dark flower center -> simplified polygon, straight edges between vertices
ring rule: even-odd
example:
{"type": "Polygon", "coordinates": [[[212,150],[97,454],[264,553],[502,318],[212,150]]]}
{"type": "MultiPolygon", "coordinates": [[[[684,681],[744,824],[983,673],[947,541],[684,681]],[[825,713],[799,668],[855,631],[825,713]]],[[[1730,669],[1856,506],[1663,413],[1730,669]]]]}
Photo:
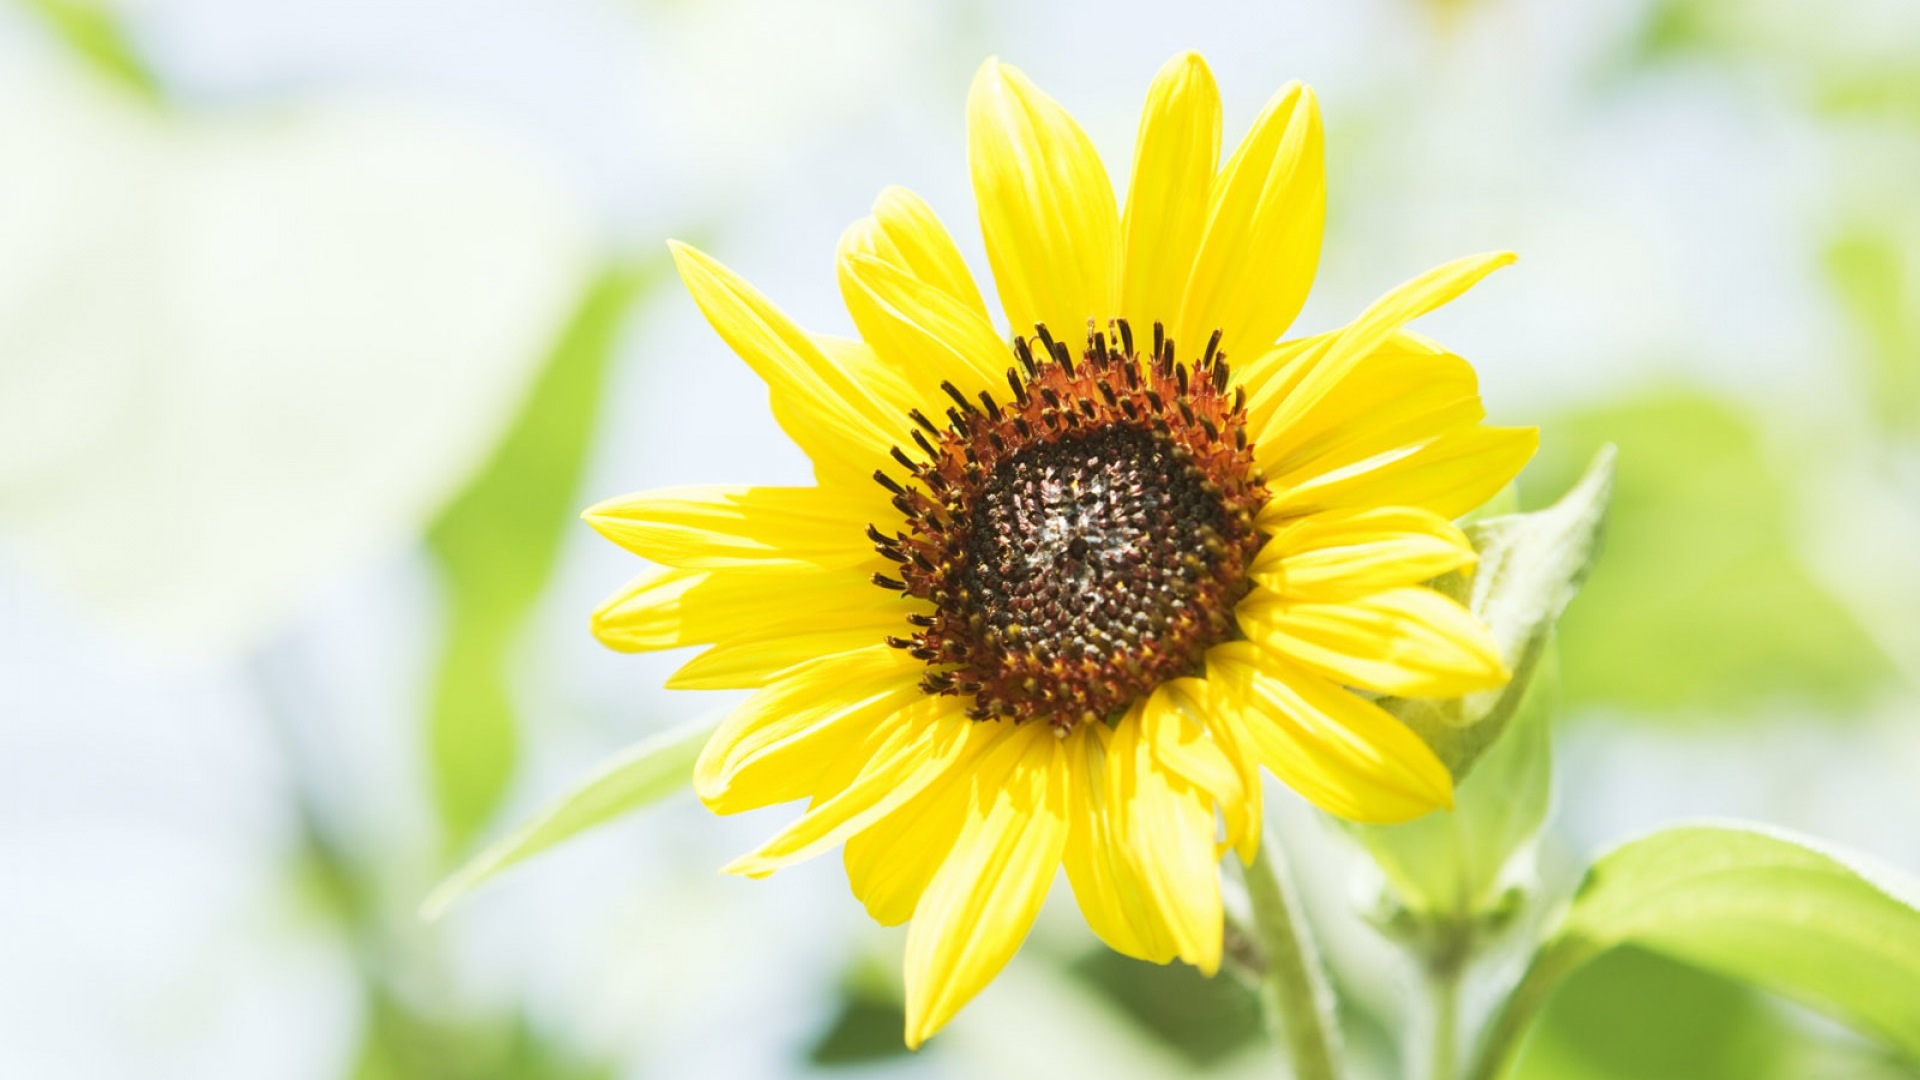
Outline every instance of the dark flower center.
{"type": "Polygon", "coordinates": [[[1235,635],[1232,607],[1246,591],[1245,568],[1261,541],[1252,521],[1265,496],[1246,440],[1244,402],[1226,394],[1227,370],[1214,338],[1205,357],[1188,368],[1156,329],[1154,351],[1143,365],[1124,323],[1116,323],[1117,349],[1095,332],[1078,363],[1041,328],[1034,348],[1019,340],[1014,349],[1026,372],[1008,371],[1012,398],[999,403],[983,392],[977,405],[949,385],[955,403],[944,429],[915,413],[921,458],[895,451],[918,485],[903,486],[881,473],[909,527],[890,536],[870,527],[877,550],[902,566],[899,579],[876,574],[876,583],[934,603],[935,614],[909,616],[916,633],[889,640],[930,664],[922,685],[929,693],[973,695],[975,718],[1044,719],[1059,728],[1114,719],[1163,681],[1200,671],[1206,649],[1235,635]]]}

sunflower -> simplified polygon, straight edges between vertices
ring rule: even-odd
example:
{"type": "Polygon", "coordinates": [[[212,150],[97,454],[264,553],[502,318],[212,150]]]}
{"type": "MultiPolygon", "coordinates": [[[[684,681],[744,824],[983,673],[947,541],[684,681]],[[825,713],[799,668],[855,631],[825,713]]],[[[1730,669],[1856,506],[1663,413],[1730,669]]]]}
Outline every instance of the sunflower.
{"type": "Polygon", "coordinates": [[[1403,327],[1513,259],[1506,252],[1461,259],[1408,281],[1338,331],[1281,341],[1305,299],[1318,261],[1325,206],[1322,127],[1314,94],[1296,83],[1279,90],[1223,165],[1219,95],[1204,60],[1189,52],[1163,66],[1148,95],[1124,208],[1083,129],[1014,68],[988,60],[968,94],[969,162],[994,283],[1013,336],[1003,337],[948,231],[918,196],[892,188],[841,239],[836,269],[857,338],[810,333],[710,255],[673,244],[679,275],[716,332],[767,382],[773,416],[813,462],[816,486],[676,488],[610,500],[584,514],[597,531],[655,564],[594,613],[595,634],[617,650],[706,645],[667,685],[755,690],[716,730],[696,766],[695,790],[719,814],[808,799],[803,815],[726,870],[755,877],[842,845],[852,890],[880,924],[906,923],[906,1042],[917,1047],[985,986],[1018,949],[1062,864],[1091,930],[1122,954],[1216,971],[1223,951],[1219,861],[1229,849],[1251,861],[1260,839],[1262,767],[1326,812],[1362,822],[1400,822],[1452,803],[1451,775],[1427,745],[1372,698],[1377,694],[1448,697],[1499,685],[1509,677],[1488,634],[1461,605],[1422,584],[1474,561],[1472,546],[1452,521],[1507,484],[1536,448],[1535,429],[1489,427],[1467,362],[1403,327]]]}

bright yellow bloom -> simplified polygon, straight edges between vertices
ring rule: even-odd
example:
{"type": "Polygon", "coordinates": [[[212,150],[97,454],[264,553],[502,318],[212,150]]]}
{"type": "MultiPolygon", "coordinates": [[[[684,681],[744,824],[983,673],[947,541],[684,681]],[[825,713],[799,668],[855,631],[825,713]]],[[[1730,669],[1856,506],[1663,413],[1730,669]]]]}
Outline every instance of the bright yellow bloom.
{"type": "Polygon", "coordinates": [[[985,986],[1017,949],[1062,864],[1091,929],[1123,954],[1217,970],[1223,943],[1218,861],[1230,846],[1249,859],[1259,841],[1262,766],[1326,812],[1370,823],[1406,820],[1452,803],[1451,776],[1424,742],[1359,691],[1444,698],[1501,684],[1508,676],[1491,641],[1464,608],[1421,584],[1475,559],[1454,519],[1502,488],[1534,452],[1535,430],[1485,427],[1474,373],[1463,359],[1402,328],[1511,260],[1505,253],[1462,259],[1408,281],[1338,331],[1277,343],[1303,304],[1319,257],[1325,200],[1320,115],[1312,92],[1294,83],[1278,93],[1222,165],[1218,92],[1202,58],[1186,53],[1162,68],[1148,97],[1124,208],[1081,127],[1015,69],[989,60],[969,93],[969,152],[982,229],[1012,344],[997,327],[949,234],[919,197],[891,188],[843,237],[837,267],[857,340],[810,334],[710,256],[675,244],[681,277],[718,333],[768,383],[774,417],[814,462],[817,486],[674,489],[608,501],[585,515],[608,538],[657,564],[595,612],[595,633],[619,650],[710,646],[673,676],[672,687],[757,689],[712,738],[695,771],[697,793],[720,814],[807,798],[801,818],[727,869],[756,877],[842,844],[853,890],[882,924],[906,923],[907,1043],[917,1046],[985,986]]]}

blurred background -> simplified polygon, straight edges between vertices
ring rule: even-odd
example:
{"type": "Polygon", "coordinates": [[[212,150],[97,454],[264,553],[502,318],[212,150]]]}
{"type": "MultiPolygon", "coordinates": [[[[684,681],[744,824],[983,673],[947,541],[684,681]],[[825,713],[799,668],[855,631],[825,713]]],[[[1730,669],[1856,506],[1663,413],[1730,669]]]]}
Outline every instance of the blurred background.
{"type": "MultiPolygon", "coordinates": [[[[1300,327],[1335,327],[1385,288],[1455,255],[1512,246],[1523,260],[1421,327],[1477,362],[1493,417],[1545,429],[1522,503],[1553,499],[1602,441],[1623,448],[1609,550],[1562,629],[1556,721],[1557,812],[1541,863],[1552,881],[1609,843],[1681,816],[1738,816],[1805,830],[1920,872],[1920,65],[1920,7],[1909,0],[1365,0],[1346,4],[607,0],[0,0],[0,1076],[27,1078],[513,1078],[1274,1075],[1251,999],[1234,983],[1126,961],[1097,946],[1061,889],[1016,964],[921,1054],[899,1047],[899,932],[869,925],[831,857],[756,883],[714,873],[788,812],[716,820],[685,795],[541,858],[425,926],[414,907],[453,863],[623,745],[728,703],[659,689],[681,657],[621,657],[594,644],[585,616],[637,567],[574,519],[595,499],[664,484],[806,482],[748,369],[725,352],[663,266],[665,237],[698,241],[816,329],[846,332],[830,261],[837,234],[890,182],[925,194],[984,268],[964,167],[964,91],[983,57],[1000,54],[1076,112],[1122,179],[1147,82],[1176,48],[1202,49],[1221,83],[1231,141],[1284,80],[1314,83],[1327,115],[1331,213],[1321,278],[1300,327]]],[[[1593,966],[1555,999],[1521,1064],[1524,1078],[1919,1077],[1920,1071],[1759,992],[1629,951],[1593,966]]],[[[1287,794],[1271,798],[1349,996],[1348,1037],[1366,1067],[1389,1076],[1408,978],[1353,909],[1356,856],[1287,794]]]]}

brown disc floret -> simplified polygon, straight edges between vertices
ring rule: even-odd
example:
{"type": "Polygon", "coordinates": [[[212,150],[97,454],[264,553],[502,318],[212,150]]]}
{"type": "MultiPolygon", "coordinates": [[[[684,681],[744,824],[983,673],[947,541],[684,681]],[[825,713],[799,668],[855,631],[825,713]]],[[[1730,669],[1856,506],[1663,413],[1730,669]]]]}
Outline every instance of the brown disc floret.
{"type": "Polygon", "coordinates": [[[1112,340],[1091,327],[1079,361],[1042,326],[1033,339],[1013,342],[1019,366],[1006,372],[1012,397],[970,399],[950,383],[942,386],[954,401],[943,426],[915,411],[917,455],[894,449],[912,484],[876,472],[907,521],[891,535],[869,526],[877,551],[899,565],[898,576],[875,575],[875,583],[933,603],[933,615],[909,615],[913,634],[888,640],[930,665],[921,685],[928,693],[970,695],[975,719],[1046,720],[1064,733],[1076,724],[1113,720],[1162,681],[1199,672],[1206,649],[1237,634],[1232,608],[1246,591],[1246,568],[1261,540],[1253,520],[1266,496],[1247,438],[1244,394],[1231,392],[1217,331],[1199,361],[1182,363],[1157,324],[1151,353],[1142,360],[1126,323],[1115,321],[1112,340]]]}

